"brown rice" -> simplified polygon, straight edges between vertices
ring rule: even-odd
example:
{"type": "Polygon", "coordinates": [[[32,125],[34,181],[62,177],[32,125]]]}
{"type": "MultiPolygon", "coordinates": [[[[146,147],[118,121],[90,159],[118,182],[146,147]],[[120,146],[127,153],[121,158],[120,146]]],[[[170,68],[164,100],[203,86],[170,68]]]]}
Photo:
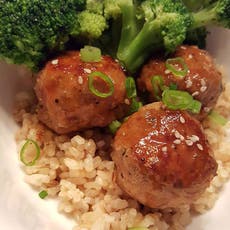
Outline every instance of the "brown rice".
{"type": "MultiPolygon", "coordinates": [[[[111,229],[116,230],[124,230],[130,227],[146,227],[151,230],[178,229],[182,229],[191,222],[192,212],[203,213],[213,206],[218,196],[218,192],[223,185],[230,177],[230,146],[227,135],[228,130],[230,130],[230,121],[223,127],[219,126],[207,120],[204,122],[205,132],[212,147],[216,159],[218,163],[218,174],[213,180],[210,186],[201,197],[200,199],[190,206],[186,205],[175,210],[168,209],[161,212],[144,207],[134,200],[125,196],[113,179],[114,164],[107,153],[111,137],[106,135],[105,140],[99,131],[88,131],[78,134],[71,138],[63,135],[59,136],[55,134],[39,122],[36,113],[28,112],[28,108],[33,104],[31,96],[26,93],[21,93],[18,97],[16,116],[16,120],[22,122],[22,125],[16,136],[19,152],[26,139],[33,139],[38,143],[41,149],[41,156],[34,166],[23,166],[25,173],[25,181],[34,187],[39,191],[44,190],[48,191],[48,196],[58,198],[60,212],[65,213],[75,218],[76,224],[73,228],[75,230],[107,230],[111,229]]],[[[230,84],[226,84],[226,89],[219,99],[216,110],[225,116],[229,116],[230,106],[230,84]]]]}

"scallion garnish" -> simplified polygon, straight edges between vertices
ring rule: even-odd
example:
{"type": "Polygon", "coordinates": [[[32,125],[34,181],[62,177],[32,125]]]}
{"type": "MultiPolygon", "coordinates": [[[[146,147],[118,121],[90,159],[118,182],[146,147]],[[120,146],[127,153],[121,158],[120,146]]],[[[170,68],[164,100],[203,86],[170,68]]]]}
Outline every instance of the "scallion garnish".
{"type": "Polygon", "coordinates": [[[109,127],[110,132],[113,134],[117,133],[116,132],[122,124],[120,121],[116,120],[115,120],[111,122],[108,127],[109,127]]]}
{"type": "Polygon", "coordinates": [[[38,194],[41,199],[43,199],[48,196],[48,192],[44,190],[40,191],[42,192],[38,192],[40,193],[38,194]]]}
{"type": "Polygon", "coordinates": [[[157,100],[161,100],[161,94],[164,89],[165,89],[163,77],[160,75],[154,75],[156,76],[152,76],[151,79],[151,84],[153,89],[154,95],[157,100]]]}
{"type": "Polygon", "coordinates": [[[175,110],[188,110],[193,113],[199,113],[201,108],[201,102],[198,101],[193,99],[193,98],[189,93],[185,91],[173,90],[168,89],[164,91],[162,95],[162,100],[165,105],[170,109],[175,110]]]}
{"type": "Polygon", "coordinates": [[[97,71],[90,73],[88,77],[88,86],[90,91],[95,95],[102,98],[106,98],[112,95],[114,91],[114,85],[111,79],[105,74],[101,72],[97,71]],[[109,91],[105,93],[106,92],[101,92],[94,87],[94,82],[95,78],[99,78],[103,80],[109,87],[109,91]]]}
{"type": "Polygon", "coordinates": [[[220,126],[225,126],[227,123],[229,121],[217,112],[214,110],[212,110],[209,115],[208,117],[214,122],[217,124],[222,125],[220,126]]]}
{"type": "Polygon", "coordinates": [[[100,62],[101,60],[101,50],[98,48],[91,46],[84,46],[84,48],[80,49],[80,57],[83,62],[100,62]]]}
{"type": "Polygon", "coordinates": [[[127,77],[125,82],[127,97],[131,99],[132,98],[136,97],[137,95],[136,86],[134,78],[130,77],[127,77]]]}
{"type": "Polygon", "coordinates": [[[22,147],[20,153],[20,160],[27,166],[31,166],[35,165],[36,162],[40,156],[40,149],[38,145],[34,140],[29,139],[28,138],[22,147]],[[33,158],[31,157],[31,153],[32,151],[33,158]],[[31,158],[33,159],[30,159],[31,158]]]}
{"type": "Polygon", "coordinates": [[[177,90],[178,87],[177,84],[173,83],[170,83],[169,88],[169,89],[173,90],[177,90]]]}
{"type": "Polygon", "coordinates": [[[165,64],[167,69],[171,72],[177,77],[182,78],[184,78],[188,72],[188,67],[183,58],[179,57],[175,58],[167,59],[165,64]]]}
{"type": "Polygon", "coordinates": [[[139,101],[135,98],[133,98],[129,109],[128,115],[134,114],[133,113],[138,111],[143,105],[142,102],[139,101]]]}
{"type": "Polygon", "coordinates": [[[202,105],[200,101],[193,99],[193,102],[192,100],[191,104],[187,110],[189,110],[191,113],[196,114],[200,113],[200,112],[202,105]]]}

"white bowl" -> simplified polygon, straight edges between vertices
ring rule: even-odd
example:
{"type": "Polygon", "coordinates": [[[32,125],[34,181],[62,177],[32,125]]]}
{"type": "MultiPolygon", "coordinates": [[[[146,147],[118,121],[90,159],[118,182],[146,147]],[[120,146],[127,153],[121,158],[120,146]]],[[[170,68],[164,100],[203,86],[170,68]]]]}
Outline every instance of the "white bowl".
{"type": "MultiPolygon", "coordinates": [[[[18,230],[47,230],[51,229],[60,230],[64,230],[71,229],[73,225],[72,221],[57,213],[57,205],[55,201],[49,200],[41,200],[38,196],[37,192],[32,190],[23,180],[23,174],[18,159],[14,137],[15,133],[18,128],[13,119],[12,114],[13,105],[16,93],[25,88],[31,87],[31,82],[24,75],[28,75],[23,69],[12,65],[8,65],[4,63],[0,63],[0,182],[1,186],[0,191],[0,229],[9,230],[15,229],[18,230]]],[[[214,208],[205,214],[194,218],[192,224],[186,229],[193,230],[229,230],[230,220],[230,183],[227,183],[220,194],[214,208]]],[[[208,41],[208,49],[215,58],[219,64],[223,65],[230,81],[230,31],[215,28],[210,35],[208,41]]]]}

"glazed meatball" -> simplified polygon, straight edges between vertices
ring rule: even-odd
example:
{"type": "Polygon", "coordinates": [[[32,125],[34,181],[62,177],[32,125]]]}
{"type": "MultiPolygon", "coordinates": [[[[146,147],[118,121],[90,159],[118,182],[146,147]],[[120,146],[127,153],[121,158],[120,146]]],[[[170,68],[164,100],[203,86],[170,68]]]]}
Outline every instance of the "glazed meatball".
{"type": "MultiPolygon", "coordinates": [[[[152,76],[158,75],[162,76],[165,85],[169,87],[172,83],[177,85],[178,90],[188,91],[195,99],[199,100],[202,104],[202,108],[201,112],[197,118],[201,120],[209,113],[214,106],[222,90],[222,85],[221,81],[222,77],[220,72],[217,69],[215,65],[213,60],[207,51],[198,48],[194,46],[180,46],[176,51],[173,56],[174,59],[180,57],[184,62],[187,65],[188,69],[186,76],[181,78],[175,75],[170,71],[166,67],[165,60],[162,58],[156,58],[149,61],[143,68],[140,75],[140,79],[138,81],[139,88],[142,92],[147,90],[150,94],[150,101],[154,100],[156,96],[154,93],[152,86],[151,81],[152,76]]],[[[176,68],[184,68],[178,63],[174,63],[177,64],[176,68]]]]}
{"type": "Polygon", "coordinates": [[[102,56],[101,62],[82,62],[80,56],[80,52],[76,51],[72,51],[67,53],[67,54],[47,63],[43,70],[39,74],[35,88],[39,103],[38,110],[38,118],[50,128],[60,134],[67,133],[93,127],[104,127],[114,120],[120,118],[125,114],[127,107],[125,103],[126,100],[125,75],[119,64],[110,57],[108,56],[102,56]],[[109,85],[107,80],[101,79],[100,74],[107,76],[113,84],[109,85]],[[89,75],[94,75],[92,81],[91,90],[89,84],[89,75]],[[112,95],[106,95],[112,92],[112,87],[114,87],[112,95]],[[103,92],[106,96],[100,96],[103,92]]]}
{"type": "Polygon", "coordinates": [[[126,193],[143,204],[152,208],[171,208],[190,203],[197,199],[205,190],[216,173],[217,168],[217,164],[211,155],[211,150],[206,140],[200,123],[194,118],[186,112],[169,110],[165,108],[161,102],[156,102],[143,107],[137,112],[132,115],[120,128],[117,132],[114,140],[112,158],[116,165],[115,177],[118,184],[126,193]]]}

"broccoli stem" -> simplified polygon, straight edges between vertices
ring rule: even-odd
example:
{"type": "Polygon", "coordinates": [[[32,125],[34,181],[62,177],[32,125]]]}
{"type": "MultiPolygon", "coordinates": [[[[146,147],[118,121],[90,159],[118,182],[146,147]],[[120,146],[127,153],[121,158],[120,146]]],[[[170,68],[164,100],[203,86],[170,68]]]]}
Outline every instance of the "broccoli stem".
{"type": "Polygon", "coordinates": [[[206,26],[212,24],[212,25],[215,24],[217,16],[216,13],[215,4],[213,4],[212,7],[205,8],[197,12],[192,14],[193,16],[193,22],[189,29],[189,30],[198,28],[204,26],[206,26]]]}
{"type": "Polygon", "coordinates": [[[111,31],[112,37],[111,46],[110,44],[112,51],[112,53],[111,51],[113,57],[116,57],[116,50],[118,50],[118,46],[120,41],[121,33],[118,31],[121,31],[121,22],[120,18],[117,19],[112,21],[111,26],[111,31]]]}
{"type": "Polygon", "coordinates": [[[187,8],[191,11],[196,11],[201,9],[202,8],[203,8],[208,5],[212,2],[214,1],[212,0],[183,0],[183,1],[187,8]]]}
{"type": "Polygon", "coordinates": [[[125,47],[127,47],[136,35],[137,33],[136,15],[136,11],[132,0],[127,0],[125,1],[120,1],[119,4],[123,17],[122,18],[122,27],[121,36],[118,49],[118,55],[121,56],[125,47]]]}
{"type": "Polygon", "coordinates": [[[146,22],[141,30],[129,45],[127,46],[117,54],[118,59],[122,62],[125,67],[128,67],[128,69],[131,73],[136,71],[144,62],[149,55],[149,50],[153,51],[154,50],[159,49],[159,47],[162,47],[163,43],[161,36],[161,24],[158,20],[154,20],[152,21],[146,22]]]}

